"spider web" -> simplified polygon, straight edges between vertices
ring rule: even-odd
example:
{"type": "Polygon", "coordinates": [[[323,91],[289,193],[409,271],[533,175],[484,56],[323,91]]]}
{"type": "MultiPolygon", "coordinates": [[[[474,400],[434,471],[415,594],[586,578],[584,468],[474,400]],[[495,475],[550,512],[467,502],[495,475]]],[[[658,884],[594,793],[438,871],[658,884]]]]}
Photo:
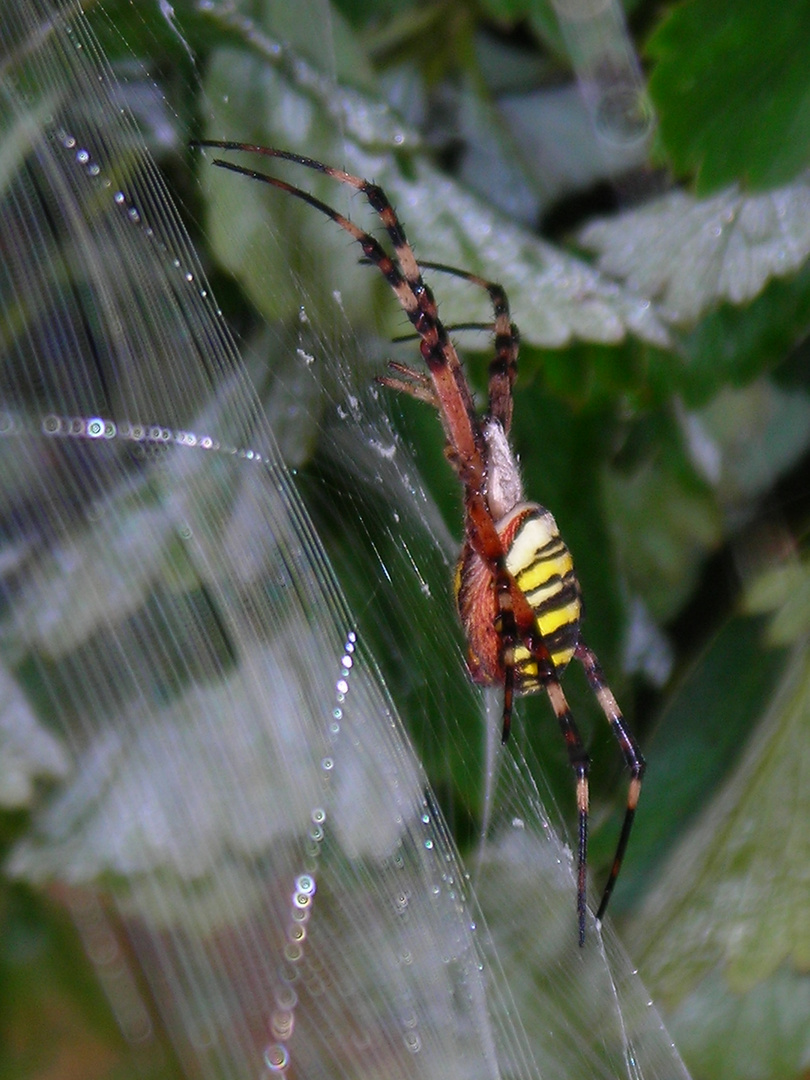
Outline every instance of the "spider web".
{"type": "MultiPolygon", "coordinates": [[[[460,718],[481,708],[464,672],[446,597],[454,548],[443,519],[424,488],[407,439],[396,431],[369,379],[382,360],[356,336],[341,293],[328,303],[294,283],[303,307],[296,327],[271,322],[240,359],[193,250],[131,115],[146,94],[154,149],[162,98],[115,37],[116,8],[102,3],[94,13],[104,49],[80,9],[27,2],[2,23],[2,235],[3,239],[2,510],[3,780],[4,803],[32,810],[31,824],[7,860],[9,875],[35,884],[56,883],[70,906],[122,1030],[134,1046],[168,1040],[186,1075],[247,1077],[280,1072],[299,1077],[685,1076],[683,1067],[615,940],[591,928],[588,950],[576,948],[571,865],[526,763],[512,750],[494,787],[489,832],[470,875],[462,863],[378,665],[379,650],[413,638],[442,674],[401,698],[418,732],[420,701],[445,723],[427,730],[451,771],[479,772],[460,718]],[[294,483],[275,440],[289,463],[304,463],[317,440],[317,467],[294,483]],[[329,559],[312,524],[313,514],[329,531],[329,559]]],[[[194,39],[150,10],[141,31],[180,35],[194,80],[194,39]]],[[[284,252],[283,228],[261,241],[284,252]]],[[[311,70],[286,56],[299,82],[311,70]]]]}

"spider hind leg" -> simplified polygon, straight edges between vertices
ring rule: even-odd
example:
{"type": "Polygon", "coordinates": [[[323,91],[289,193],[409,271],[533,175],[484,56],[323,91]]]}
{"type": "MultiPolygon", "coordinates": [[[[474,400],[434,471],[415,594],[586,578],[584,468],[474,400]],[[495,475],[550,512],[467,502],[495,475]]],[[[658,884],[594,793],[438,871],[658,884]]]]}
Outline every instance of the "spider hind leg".
{"type": "Polygon", "coordinates": [[[646,765],[638,744],[625,721],[614,696],[607,684],[597,657],[584,643],[579,642],[574,655],[582,665],[591,688],[618,742],[631,775],[622,827],[609,874],[595,917],[601,921],[605,913],[623,862],[634,820],[646,765]]]}
{"type": "Polygon", "coordinates": [[[576,869],[578,942],[581,948],[585,944],[587,904],[587,853],[589,802],[589,777],[590,761],[560,682],[557,667],[537,624],[536,614],[512,575],[504,568],[496,574],[495,590],[499,602],[495,628],[500,638],[504,694],[504,720],[502,743],[508,740],[511,718],[513,694],[517,671],[525,678],[527,659],[537,670],[531,681],[545,690],[556,717],[565,742],[570,764],[576,777],[576,796],[578,816],[576,869]],[[528,657],[517,664],[516,656],[518,645],[528,651],[528,657]]]}

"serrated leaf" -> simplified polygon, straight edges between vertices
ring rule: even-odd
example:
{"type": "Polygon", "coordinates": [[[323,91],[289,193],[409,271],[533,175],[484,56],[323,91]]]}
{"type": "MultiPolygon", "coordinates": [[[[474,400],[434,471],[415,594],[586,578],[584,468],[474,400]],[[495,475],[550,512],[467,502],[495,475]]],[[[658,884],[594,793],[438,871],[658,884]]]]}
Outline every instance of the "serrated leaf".
{"type": "Polygon", "coordinates": [[[698,191],[706,192],[738,180],[759,188],[781,184],[795,176],[810,160],[810,71],[806,59],[810,38],[810,7],[801,0],[775,5],[762,4],[759,0],[693,0],[675,7],[650,40],[648,50],[656,63],[650,79],[650,92],[659,114],[661,138],[678,174],[695,173],[698,191]]]}
{"type": "Polygon", "coordinates": [[[734,186],[708,198],[699,198],[676,190],[636,210],[589,224],[579,235],[579,241],[587,248],[599,253],[599,269],[625,283],[633,291],[661,302],[663,316],[675,325],[689,325],[723,300],[739,305],[756,297],[772,277],[785,277],[801,268],[810,253],[810,179],[805,175],[788,185],[757,195],[746,195],[734,186]]]}

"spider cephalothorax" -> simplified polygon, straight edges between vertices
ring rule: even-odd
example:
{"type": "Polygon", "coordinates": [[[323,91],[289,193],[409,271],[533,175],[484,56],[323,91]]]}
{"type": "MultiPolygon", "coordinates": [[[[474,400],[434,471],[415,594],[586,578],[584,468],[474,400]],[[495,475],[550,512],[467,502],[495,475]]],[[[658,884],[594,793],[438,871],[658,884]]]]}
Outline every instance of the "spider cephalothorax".
{"type": "Polygon", "coordinates": [[[579,942],[585,941],[589,761],[559,680],[566,666],[574,657],[581,663],[593,691],[617,739],[631,774],[625,815],[611,870],[597,912],[597,920],[604,914],[624,856],[641,788],[645,763],[593,653],[580,638],[581,597],[572,559],[551,513],[539,504],[524,501],[519,470],[508,439],[512,414],[512,390],[517,370],[518,339],[503,288],[475,275],[439,264],[417,262],[396,214],[382,189],[366,180],[291,152],[245,144],[207,141],[195,145],[253,153],[284,160],[318,171],[360,191],[379,215],[395,251],[393,259],[373,236],[312,195],[278,178],[218,159],[215,164],[274,186],[310,204],[338,224],[360,244],[366,261],[377,267],[394,292],[417,333],[427,375],[399,363],[390,365],[396,374],[378,377],[379,383],[433,405],[438,410],[448,442],[448,456],[464,491],[464,538],[455,578],[456,601],[468,644],[468,666],[475,683],[503,686],[503,742],[509,734],[514,694],[545,690],[559,723],[576,777],[578,814],[577,899],[579,942]],[[461,364],[421,270],[429,268],[459,276],[488,291],[494,310],[495,355],[489,369],[489,405],[485,417],[479,420],[461,364]]]}

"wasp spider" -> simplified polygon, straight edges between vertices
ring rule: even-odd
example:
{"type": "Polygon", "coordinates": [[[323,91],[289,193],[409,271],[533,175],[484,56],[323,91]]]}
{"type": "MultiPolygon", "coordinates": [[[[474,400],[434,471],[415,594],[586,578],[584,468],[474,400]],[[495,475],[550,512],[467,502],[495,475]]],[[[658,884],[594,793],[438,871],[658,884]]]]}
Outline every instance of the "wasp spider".
{"type": "Polygon", "coordinates": [[[219,159],[214,164],[271,185],[307,203],[331,219],[359,243],[366,261],[377,267],[394,292],[418,336],[427,374],[393,363],[394,374],[377,378],[383,385],[434,405],[440,414],[448,444],[447,455],[464,489],[464,539],[455,577],[456,602],[468,644],[468,667],[475,683],[503,687],[503,742],[508,739],[514,695],[545,690],[560,726],[575,775],[578,811],[577,900],[579,944],[585,941],[589,761],[559,679],[573,657],[582,664],[589,683],[617,739],[631,775],[624,818],[612,866],[596,915],[603,918],[625,854],[641,788],[645,762],[606,681],[596,656],[580,638],[581,596],[571,557],[551,513],[538,504],[525,501],[518,466],[508,438],[512,414],[512,390],[517,370],[518,338],[503,288],[471,274],[438,264],[418,263],[392,206],[382,189],[371,182],[291,152],[228,141],[205,141],[195,145],[286,160],[328,176],[361,192],[382,221],[393,248],[393,258],[370,234],[312,195],[278,178],[219,159]],[[456,274],[487,290],[494,308],[495,355],[489,367],[489,405],[483,418],[479,418],[455,348],[439,317],[436,302],[420,271],[422,267],[456,274]]]}

